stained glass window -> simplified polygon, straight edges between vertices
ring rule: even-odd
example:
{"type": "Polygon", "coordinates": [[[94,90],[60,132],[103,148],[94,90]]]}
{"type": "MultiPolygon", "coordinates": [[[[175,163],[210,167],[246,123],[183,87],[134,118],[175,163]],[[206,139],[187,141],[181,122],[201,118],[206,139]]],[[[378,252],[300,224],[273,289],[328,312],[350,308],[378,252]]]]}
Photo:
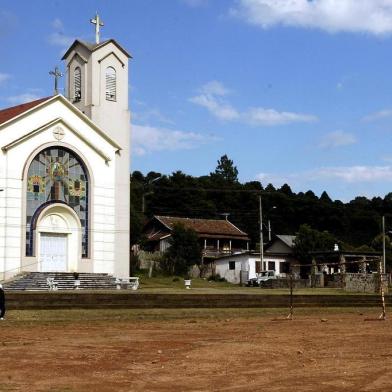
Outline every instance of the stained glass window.
{"type": "Polygon", "coordinates": [[[26,228],[26,256],[34,256],[35,227],[37,219],[41,210],[51,203],[64,203],[73,209],[79,217],[82,228],[82,257],[88,257],[88,206],[88,176],[86,168],[81,159],[74,153],[66,148],[54,147],[50,147],[40,152],[33,160],[30,165],[27,176],[26,228]]]}

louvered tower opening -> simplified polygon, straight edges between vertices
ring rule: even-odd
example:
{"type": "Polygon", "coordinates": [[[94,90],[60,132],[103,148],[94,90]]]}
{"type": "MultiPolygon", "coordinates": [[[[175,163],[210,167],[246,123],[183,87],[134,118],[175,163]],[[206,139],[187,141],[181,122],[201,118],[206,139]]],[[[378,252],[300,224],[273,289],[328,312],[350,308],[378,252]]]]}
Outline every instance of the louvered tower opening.
{"type": "Polygon", "coordinates": [[[106,70],[106,100],[112,101],[116,101],[116,72],[114,68],[109,66],[106,70]]]}
{"type": "Polygon", "coordinates": [[[81,99],[81,71],[80,67],[76,67],[74,73],[74,102],[79,102],[81,99]]]}

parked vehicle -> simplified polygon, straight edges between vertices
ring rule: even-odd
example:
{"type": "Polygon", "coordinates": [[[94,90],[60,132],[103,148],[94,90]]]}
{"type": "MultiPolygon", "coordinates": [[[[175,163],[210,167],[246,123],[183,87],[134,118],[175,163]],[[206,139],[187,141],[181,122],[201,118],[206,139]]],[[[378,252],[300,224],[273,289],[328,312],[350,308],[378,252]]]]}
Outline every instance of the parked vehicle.
{"type": "Polygon", "coordinates": [[[258,276],[254,278],[248,280],[247,285],[247,286],[251,287],[252,286],[256,287],[258,286],[262,286],[263,282],[265,282],[272,279],[276,279],[277,278],[276,274],[274,270],[265,270],[267,271],[262,271],[256,275],[258,276]]]}

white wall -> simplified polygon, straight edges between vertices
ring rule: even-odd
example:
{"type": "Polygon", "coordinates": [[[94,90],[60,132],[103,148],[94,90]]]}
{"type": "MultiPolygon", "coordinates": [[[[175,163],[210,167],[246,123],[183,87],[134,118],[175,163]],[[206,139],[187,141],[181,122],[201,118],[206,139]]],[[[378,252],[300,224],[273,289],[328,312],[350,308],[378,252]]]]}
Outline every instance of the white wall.
{"type": "Polygon", "coordinates": [[[92,272],[100,272],[115,273],[115,235],[116,231],[115,220],[115,154],[116,148],[87,123],[83,118],[72,111],[57,97],[46,106],[6,126],[0,126],[0,148],[1,148],[32,131],[37,129],[57,118],[65,119],[68,125],[62,123],[52,126],[14,146],[6,152],[0,150],[0,189],[5,189],[0,194],[0,274],[6,271],[10,271],[7,277],[19,272],[21,265],[34,264],[35,258],[25,257],[25,187],[23,181],[23,176],[26,162],[28,158],[33,158],[32,151],[38,151],[48,146],[64,146],[75,150],[79,153],[89,169],[92,176],[90,183],[90,226],[91,260],[80,259],[79,264],[82,271],[85,267],[92,272]],[[57,141],[53,135],[54,126],[61,126],[65,132],[65,136],[61,141],[57,141]],[[89,143],[111,159],[108,163],[89,143]],[[84,141],[73,130],[80,134],[87,141],[84,141]]]}
{"type": "MultiPolygon", "coordinates": [[[[248,254],[244,254],[234,255],[221,259],[215,260],[216,269],[216,273],[223,277],[228,281],[234,283],[240,283],[240,271],[248,271],[248,279],[256,278],[256,262],[260,262],[260,256],[248,254]],[[229,261],[235,261],[235,270],[229,270],[229,261]]],[[[282,263],[288,261],[285,257],[281,256],[274,256],[264,255],[263,259],[265,264],[266,268],[268,268],[268,262],[275,261],[275,269],[277,276],[285,277],[287,275],[282,272],[282,263]]]]}
{"type": "Polygon", "coordinates": [[[241,270],[244,270],[245,265],[243,260],[232,260],[226,259],[224,260],[220,260],[216,261],[215,266],[215,273],[219,275],[220,277],[225,278],[228,282],[238,284],[240,283],[241,270]],[[229,261],[234,261],[235,263],[235,269],[230,271],[229,267],[229,261]]]}
{"type": "Polygon", "coordinates": [[[115,248],[116,256],[116,274],[127,277],[129,273],[129,258],[130,204],[129,186],[130,172],[130,113],[128,107],[128,57],[112,41],[92,51],[87,50],[84,46],[79,44],[70,52],[66,60],[69,75],[68,84],[68,94],[72,101],[74,94],[73,80],[75,67],[79,66],[82,70],[82,100],[74,104],[111,136],[123,149],[116,154],[115,184],[116,190],[115,194],[116,202],[115,210],[116,242],[115,248]],[[109,66],[116,70],[116,101],[106,100],[106,70],[109,66]],[[87,63],[81,60],[77,53],[81,54],[87,63]]]}

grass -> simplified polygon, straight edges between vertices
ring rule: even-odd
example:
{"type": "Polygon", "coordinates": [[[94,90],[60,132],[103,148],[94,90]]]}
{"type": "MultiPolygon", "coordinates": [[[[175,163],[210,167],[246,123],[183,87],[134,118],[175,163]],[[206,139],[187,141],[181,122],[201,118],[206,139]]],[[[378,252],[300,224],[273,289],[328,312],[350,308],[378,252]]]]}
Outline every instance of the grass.
{"type": "MultiPolygon", "coordinates": [[[[79,324],[90,325],[104,324],[108,323],[113,324],[120,322],[153,322],[157,321],[161,322],[178,320],[190,322],[199,322],[215,320],[228,322],[240,318],[268,318],[283,317],[287,315],[288,310],[283,308],[278,309],[274,308],[265,309],[261,308],[204,308],[190,309],[185,309],[78,309],[56,310],[16,310],[7,312],[7,319],[2,323],[2,328],[25,327],[38,326],[79,324]]],[[[313,316],[317,318],[335,314],[373,314],[377,316],[378,308],[299,308],[294,310],[294,317],[313,316]]]]}
{"type": "MultiPolygon", "coordinates": [[[[140,286],[140,292],[147,293],[159,293],[174,294],[178,293],[197,294],[235,294],[280,295],[289,294],[289,288],[277,289],[264,289],[257,287],[242,287],[236,284],[225,282],[208,281],[207,279],[196,278],[192,278],[192,285],[191,290],[186,290],[184,284],[184,279],[181,277],[177,277],[158,275],[149,278],[144,271],[140,271],[134,275],[139,276],[140,286]]],[[[307,288],[305,289],[294,289],[294,295],[354,295],[359,293],[350,293],[346,292],[341,289],[329,288],[307,288]]]]}

